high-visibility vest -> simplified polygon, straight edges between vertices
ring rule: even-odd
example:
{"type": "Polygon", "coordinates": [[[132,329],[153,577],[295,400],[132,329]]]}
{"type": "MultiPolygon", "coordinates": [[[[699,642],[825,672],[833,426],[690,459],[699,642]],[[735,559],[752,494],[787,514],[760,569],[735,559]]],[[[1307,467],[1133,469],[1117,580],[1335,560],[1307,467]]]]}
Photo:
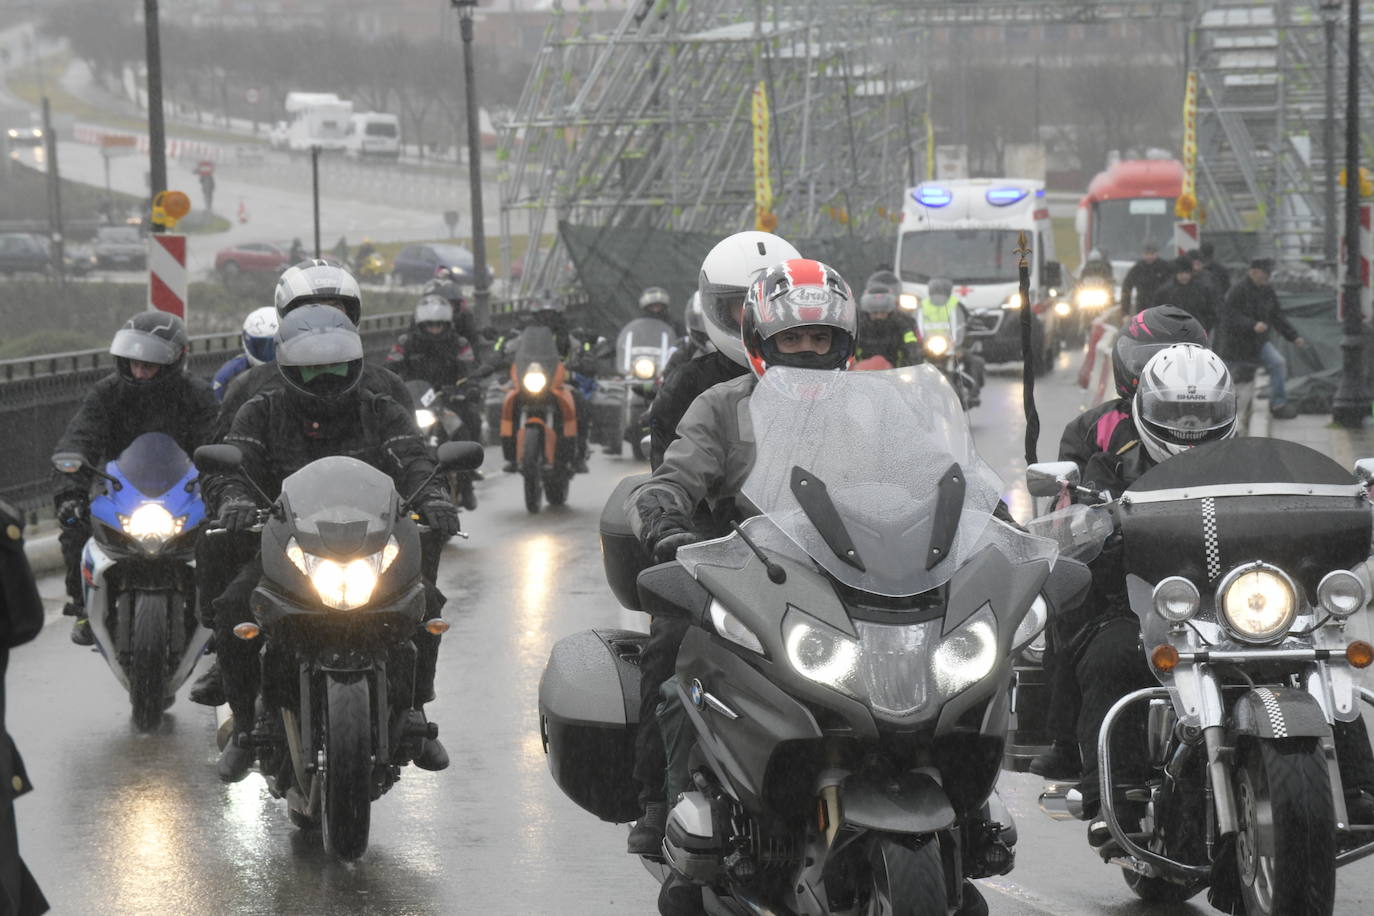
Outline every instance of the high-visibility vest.
{"type": "Polygon", "coordinates": [[[920,328],[923,337],[928,338],[933,334],[943,334],[952,338],[956,320],[957,310],[960,304],[957,296],[951,295],[943,306],[936,305],[930,297],[926,297],[922,302],[920,328]]]}

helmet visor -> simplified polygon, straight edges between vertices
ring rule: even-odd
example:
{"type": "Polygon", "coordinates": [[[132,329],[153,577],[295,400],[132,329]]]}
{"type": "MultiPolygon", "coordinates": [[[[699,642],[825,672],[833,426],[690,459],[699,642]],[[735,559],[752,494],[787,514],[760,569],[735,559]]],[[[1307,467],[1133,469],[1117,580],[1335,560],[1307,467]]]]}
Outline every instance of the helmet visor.
{"type": "Polygon", "coordinates": [[[432,322],[443,323],[451,323],[453,319],[453,308],[451,304],[442,300],[432,301],[422,301],[415,309],[415,323],[420,324],[432,322]]]}
{"type": "Polygon", "coordinates": [[[263,337],[257,337],[245,334],[243,342],[246,354],[252,359],[256,360],[260,363],[265,363],[273,361],[275,357],[275,338],[271,336],[263,337]]]}
{"type": "Polygon", "coordinates": [[[1200,395],[1196,388],[1164,388],[1138,392],[1136,411],[1139,419],[1148,424],[1153,433],[1166,441],[1182,445],[1190,445],[1217,438],[1217,433],[1224,433],[1236,420],[1236,398],[1233,390],[1219,390],[1200,395]]]}
{"type": "Polygon", "coordinates": [[[116,332],[109,351],[114,356],[164,366],[172,365],[182,356],[181,352],[172,341],[152,333],[134,328],[124,328],[116,332]]]}
{"type": "Polygon", "coordinates": [[[338,328],[302,334],[279,342],[277,349],[277,362],[284,366],[315,367],[362,360],[364,356],[360,337],[354,331],[338,328]]]}
{"type": "Polygon", "coordinates": [[[707,321],[731,335],[738,335],[741,331],[741,316],[747,292],[747,287],[728,284],[711,283],[703,272],[700,277],[699,290],[703,315],[707,321]]]}

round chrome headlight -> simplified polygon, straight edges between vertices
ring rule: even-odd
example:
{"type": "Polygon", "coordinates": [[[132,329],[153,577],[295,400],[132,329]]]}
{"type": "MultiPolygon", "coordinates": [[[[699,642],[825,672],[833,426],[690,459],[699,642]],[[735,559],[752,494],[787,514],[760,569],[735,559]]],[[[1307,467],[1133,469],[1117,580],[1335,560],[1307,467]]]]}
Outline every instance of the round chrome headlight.
{"type": "Polygon", "coordinates": [[[1282,638],[1289,630],[1297,614],[1297,593],[1291,579],[1276,567],[1261,563],[1254,563],[1234,569],[1224,577],[1218,589],[1217,605],[1222,622],[1233,635],[1245,642],[1268,643],[1282,638]]]}
{"type": "Polygon", "coordinates": [[[1318,601],[1322,608],[1334,616],[1347,617],[1362,609],[1369,601],[1365,586],[1360,578],[1348,570],[1337,570],[1327,574],[1320,582],[1317,589],[1318,601]]]}
{"type": "Polygon", "coordinates": [[[657,367],[655,362],[652,358],[646,357],[639,357],[634,360],[632,366],[632,373],[636,379],[646,380],[654,378],[657,372],[657,367]]]}
{"type": "Polygon", "coordinates": [[[1200,595],[1196,586],[1188,579],[1177,576],[1171,576],[1162,580],[1155,586],[1152,598],[1155,611],[1162,618],[1171,623],[1180,623],[1192,618],[1198,611],[1200,604],[1200,595]]]}
{"type": "Polygon", "coordinates": [[[942,335],[935,334],[930,336],[927,340],[925,346],[926,351],[931,355],[936,357],[943,356],[949,349],[949,342],[948,338],[942,335]]]}

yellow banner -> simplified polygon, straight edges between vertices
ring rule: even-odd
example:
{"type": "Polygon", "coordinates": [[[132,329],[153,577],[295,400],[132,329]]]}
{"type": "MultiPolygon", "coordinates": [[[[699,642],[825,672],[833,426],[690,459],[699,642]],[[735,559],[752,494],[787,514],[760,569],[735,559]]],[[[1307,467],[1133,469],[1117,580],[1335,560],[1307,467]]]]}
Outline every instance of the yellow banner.
{"type": "Polygon", "coordinates": [[[1196,124],[1197,110],[1197,72],[1190,72],[1187,78],[1183,110],[1183,167],[1184,171],[1182,193],[1176,205],[1176,214],[1180,219],[1187,220],[1193,218],[1197,203],[1195,182],[1197,157],[1196,124]]]}
{"type": "Polygon", "coordinates": [[[931,115],[933,99],[931,86],[928,82],[927,97],[924,116],[924,124],[926,135],[926,145],[925,156],[926,160],[925,179],[930,182],[936,178],[935,169],[935,132],[931,115]]]}
{"type": "Polygon", "coordinates": [[[756,228],[762,231],[772,231],[776,224],[776,218],[771,211],[773,202],[770,173],[769,134],[769,111],[765,85],[761,80],[753,90],[752,103],[754,190],[756,213],[756,228]]]}

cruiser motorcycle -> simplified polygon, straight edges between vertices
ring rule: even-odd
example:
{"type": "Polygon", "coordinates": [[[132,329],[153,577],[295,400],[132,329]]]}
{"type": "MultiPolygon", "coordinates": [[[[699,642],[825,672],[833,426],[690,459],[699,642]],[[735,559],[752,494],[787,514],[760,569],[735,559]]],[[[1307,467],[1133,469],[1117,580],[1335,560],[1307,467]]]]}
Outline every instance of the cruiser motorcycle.
{"type": "MultiPolygon", "coordinates": [[[[759,512],[727,536],[682,549],[674,562],[649,567],[626,522],[624,500],[637,479],[624,481],[602,515],[602,543],[608,578],[620,602],[633,609],[690,621],[677,658],[671,704],[683,713],[690,754],[671,754],[670,811],[661,856],[643,859],[655,878],[698,885],[706,912],[717,914],[979,914],[987,908],[969,879],[1007,873],[1012,869],[1015,828],[993,791],[1004,742],[1012,656],[1042,628],[1054,543],[1023,532],[997,516],[1000,481],[975,453],[961,405],[937,370],[925,365],[886,372],[841,373],[775,368],[766,373],[749,401],[759,452],[741,493],[759,512]],[[896,437],[910,448],[877,448],[896,437]]],[[[639,707],[638,658],[646,637],[629,631],[597,630],[569,636],[554,647],[540,685],[541,734],[554,780],[573,801],[604,820],[624,823],[637,815],[632,749],[639,707]]]]}
{"type": "Polygon", "coordinates": [[[598,379],[597,390],[589,400],[595,422],[594,435],[608,454],[620,455],[627,441],[636,460],[643,460],[648,456],[640,450],[641,430],[637,421],[648,408],[657,390],[657,385],[676,347],[676,340],[672,327],[665,322],[653,318],[641,317],[630,322],[621,329],[615,345],[614,377],[598,379]]]}
{"type": "MultiPolygon", "coordinates": [[[[1098,741],[1102,815],[1113,839],[1099,850],[1137,895],[1150,902],[1181,902],[1208,888],[1210,903],[1223,912],[1262,916],[1323,916],[1334,912],[1337,868],[1374,852],[1374,829],[1349,824],[1332,730],[1353,721],[1374,695],[1357,682],[1374,657],[1369,634],[1371,508],[1364,489],[1374,477],[1374,462],[1360,462],[1361,482],[1326,456],[1298,444],[1272,439],[1234,439],[1193,448],[1147,471],[1116,501],[1080,488],[1073,463],[1031,465],[1028,479],[1032,495],[1055,497],[1067,491],[1095,505],[1075,505],[1034,521],[1030,530],[1058,539],[1064,552],[1100,547],[1107,536],[1118,536],[1130,608],[1139,619],[1143,650],[1159,686],[1129,692],[1108,711],[1098,741]],[[1144,720],[1150,776],[1144,784],[1124,782],[1112,737],[1133,716],[1144,720]]],[[[1049,741],[1042,730],[1046,699],[1036,658],[1023,652],[1018,667],[1007,767],[1018,770],[1049,741]]],[[[1050,781],[1041,797],[1041,808],[1057,820],[1083,816],[1078,783],[1050,781]]]]}

